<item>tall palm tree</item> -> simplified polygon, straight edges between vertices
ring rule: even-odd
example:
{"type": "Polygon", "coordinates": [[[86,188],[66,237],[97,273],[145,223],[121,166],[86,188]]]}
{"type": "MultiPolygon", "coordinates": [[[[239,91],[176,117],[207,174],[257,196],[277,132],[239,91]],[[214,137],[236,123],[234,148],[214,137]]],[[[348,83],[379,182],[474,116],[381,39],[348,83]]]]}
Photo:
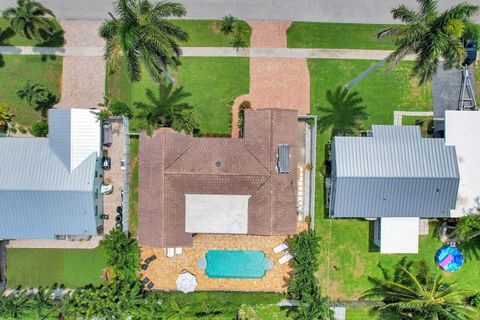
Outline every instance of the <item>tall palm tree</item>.
{"type": "Polygon", "coordinates": [[[174,88],[172,83],[164,84],[159,85],[158,95],[158,99],[151,90],[147,90],[146,94],[151,103],[137,103],[136,106],[142,110],[138,117],[146,122],[146,128],[150,133],[153,128],[162,127],[170,127],[178,132],[183,131],[187,133],[190,133],[198,126],[193,116],[192,111],[193,107],[183,100],[192,95],[183,91],[183,87],[174,88]]]}
{"type": "Polygon", "coordinates": [[[448,320],[471,320],[480,318],[480,310],[474,308],[466,305],[465,301],[467,297],[472,295],[473,292],[457,288],[455,284],[444,282],[442,274],[438,269],[431,273],[425,260],[418,260],[414,262],[402,259],[395,268],[393,276],[384,270],[384,279],[368,278],[375,286],[363,293],[363,298],[372,298],[376,299],[381,298],[385,304],[384,306],[376,307],[374,311],[390,315],[395,314],[400,315],[402,319],[425,319],[448,320]]]}
{"type": "Polygon", "coordinates": [[[144,65],[147,71],[154,80],[159,81],[163,72],[169,80],[173,81],[167,72],[167,66],[178,66],[181,50],[177,41],[186,41],[188,37],[187,33],[166,18],[175,17],[183,17],[186,13],[186,9],[182,4],[163,1],[153,5],[147,0],[118,0],[116,4],[116,11],[118,18],[113,17],[102,25],[99,32],[101,37],[106,40],[105,57],[110,68],[114,71],[118,69],[123,61],[125,61],[130,81],[139,81],[141,77],[141,66],[144,65]]]}
{"type": "Polygon", "coordinates": [[[50,34],[55,28],[55,27],[51,18],[55,18],[53,12],[38,2],[33,0],[17,0],[17,5],[18,6],[6,9],[2,13],[3,17],[10,20],[10,27],[17,33],[29,39],[44,40],[46,34],[50,34]]]}
{"type": "Polygon", "coordinates": [[[337,87],[334,92],[330,89],[326,91],[326,98],[330,105],[329,108],[317,106],[317,113],[320,117],[318,121],[319,128],[321,132],[325,132],[328,128],[333,128],[333,130],[345,130],[349,132],[359,132],[362,128],[362,122],[368,118],[368,113],[365,112],[366,107],[361,105],[363,101],[358,92],[348,92],[341,87],[337,87]]]}
{"type": "Polygon", "coordinates": [[[471,241],[475,239],[480,239],[480,214],[469,214],[459,219],[456,229],[457,234],[459,238],[464,241],[471,241]]]}
{"type": "Polygon", "coordinates": [[[478,38],[476,25],[471,21],[472,17],[480,12],[480,7],[464,2],[454,6],[441,13],[437,12],[437,0],[417,0],[419,4],[419,10],[411,10],[403,4],[391,10],[394,19],[400,20],[403,24],[388,28],[378,33],[378,38],[392,37],[397,49],[389,55],[388,60],[392,66],[396,64],[409,54],[413,54],[417,56],[411,75],[417,77],[422,84],[431,79],[442,59],[446,60],[444,64],[448,68],[460,66],[465,55],[463,43],[466,39],[474,40],[478,38]]]}
{"type": "Polygon", "coordinates": [[[8,128],[9,123],[13,120],[13,114],[9,113],[9,107],[3,104],[0,104],[0,132],[6,132],[8,128]]]}
{"type": "Polygon", "coordinates": [[[51,288],[47,289],[40,287],[35,295],[32,296],[31,301],[31,305],[32,309],[36,311],[36,316],[40,319],[44,319],[50,315],[56,310],[58,306],[56,302],[53,297],[53,291],[51,288]]]}
{"type": "Polygon", "coordinates": [[[36,83],[32,84],[28,79],[23,85],[16,93],[16,94],[18,98],[26,100],[29,106],[33,106],[33,103],[36,101],[42,100],[46,93],[47,93],[47,89],[43,86],[40,84],[36,83]]]}

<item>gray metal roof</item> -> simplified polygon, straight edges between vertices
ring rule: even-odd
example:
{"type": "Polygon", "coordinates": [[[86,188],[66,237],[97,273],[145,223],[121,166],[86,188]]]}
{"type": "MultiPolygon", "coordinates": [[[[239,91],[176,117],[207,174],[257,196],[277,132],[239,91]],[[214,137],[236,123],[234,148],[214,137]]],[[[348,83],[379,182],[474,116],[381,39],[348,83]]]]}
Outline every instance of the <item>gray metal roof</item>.
{"type": "Polygon", "coordinates": [[[332,177],[333,185],[330,209],[330,214],[335,217],[442,217],[449,216],[449,210],[454,208],[459,185],[459,174],[454,146],[445,146],[443,139],[421,138],[420,128],[416,126],[372,126],[373,137],[335,137],[332,149],[332,177]]]}
{"type": "Polygon", "coordinates": [[[96,154],[92,153],[71,173],[51,148],[47,138],[0,138],[0,202],[0,238],[11,239],[52,239],[55,234],[86,235],[92,235],[96,234],[94,195],[94,179],[96,167],[96,154]]]}

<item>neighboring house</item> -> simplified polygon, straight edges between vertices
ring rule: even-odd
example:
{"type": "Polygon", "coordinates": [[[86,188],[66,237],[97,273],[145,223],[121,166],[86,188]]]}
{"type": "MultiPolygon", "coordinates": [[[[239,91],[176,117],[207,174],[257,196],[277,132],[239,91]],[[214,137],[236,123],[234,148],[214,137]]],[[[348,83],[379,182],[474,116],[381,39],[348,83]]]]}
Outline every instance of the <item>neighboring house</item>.
{"type": "Polygon", "coordinates": [[[156,130],[151,137],[143,131],[140,136],[139,167],[139,216],[138,237],[140,245],[163,248],[168,247],[192,247],[192,239],[197,233],[216,234],[269,235],[293,234],[297,232],[296,179],[298,128],[296,110],[260,109],[262,110],[245,110],[244,138],[198,138],[175,132],[167,128],[156,130]]]}
{"type": "Polygon", "coordinates": [[[92,110],[72,109],[51,109],[49,113],[49,138],[0,138],[0,239],[62,239],[66,237],[74,239],[97,235],[102,226],[102,198],[100,194],[101,178],[101,143],[100,124],[92,110]]]}
{"type": "Polygon", "coordinates": [[[450,217],[450,210],[455,209],[460,178],[455,149],[455,146],[446,146],[443,139],[422,138],[420,128],[416,126],[373,126],[370,137],[335,137],[332,146],[332,164],[330,202],[330,218],[364,218],[375,220],[374,238],[382,253],[418,253],[419,218],[443,218],[450,217]]]}

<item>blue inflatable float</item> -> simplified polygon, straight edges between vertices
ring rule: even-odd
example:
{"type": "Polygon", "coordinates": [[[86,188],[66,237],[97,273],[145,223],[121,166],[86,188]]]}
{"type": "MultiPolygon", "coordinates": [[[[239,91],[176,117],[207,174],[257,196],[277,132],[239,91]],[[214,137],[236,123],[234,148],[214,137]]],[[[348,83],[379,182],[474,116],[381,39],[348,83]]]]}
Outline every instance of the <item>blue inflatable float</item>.
{"type": "Polygon", "coordinates": [[[463,256],[461,252],[455,247],[451,246],[443,246],[435,253],[435,260],[438,265],[444,270],[449,272],[453,272],[457,270],[462,266],[463,262],[463,256]]]}

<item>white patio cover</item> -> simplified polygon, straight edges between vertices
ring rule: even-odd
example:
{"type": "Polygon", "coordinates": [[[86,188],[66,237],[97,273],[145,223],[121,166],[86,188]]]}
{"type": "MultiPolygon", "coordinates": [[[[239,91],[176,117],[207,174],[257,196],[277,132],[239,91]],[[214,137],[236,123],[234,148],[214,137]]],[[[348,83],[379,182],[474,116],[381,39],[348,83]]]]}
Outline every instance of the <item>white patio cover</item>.
{"type": "Polygon", "coordinates": [[[380,249],[381,253],[418,253],[419,235],[419,218],[381,218],[380,231],[380,249]]]}
{"type": "Polygon", "coordinates": [[[194,291],[198,284],[195,276],[192,274],[188,272],[183,272],[178,276],[176,281],[177,287],[178,290],[183,292],[185,293],[192,292],[194,291]]]}
{"type": "Polygon", "coordinates": [[[189,233],[209,233],[232,234],[248,234],[248,201],[251,195],[229,195],[195,194],[185,194],[186,211],[185,220],[185,231],[189,233]]]}

